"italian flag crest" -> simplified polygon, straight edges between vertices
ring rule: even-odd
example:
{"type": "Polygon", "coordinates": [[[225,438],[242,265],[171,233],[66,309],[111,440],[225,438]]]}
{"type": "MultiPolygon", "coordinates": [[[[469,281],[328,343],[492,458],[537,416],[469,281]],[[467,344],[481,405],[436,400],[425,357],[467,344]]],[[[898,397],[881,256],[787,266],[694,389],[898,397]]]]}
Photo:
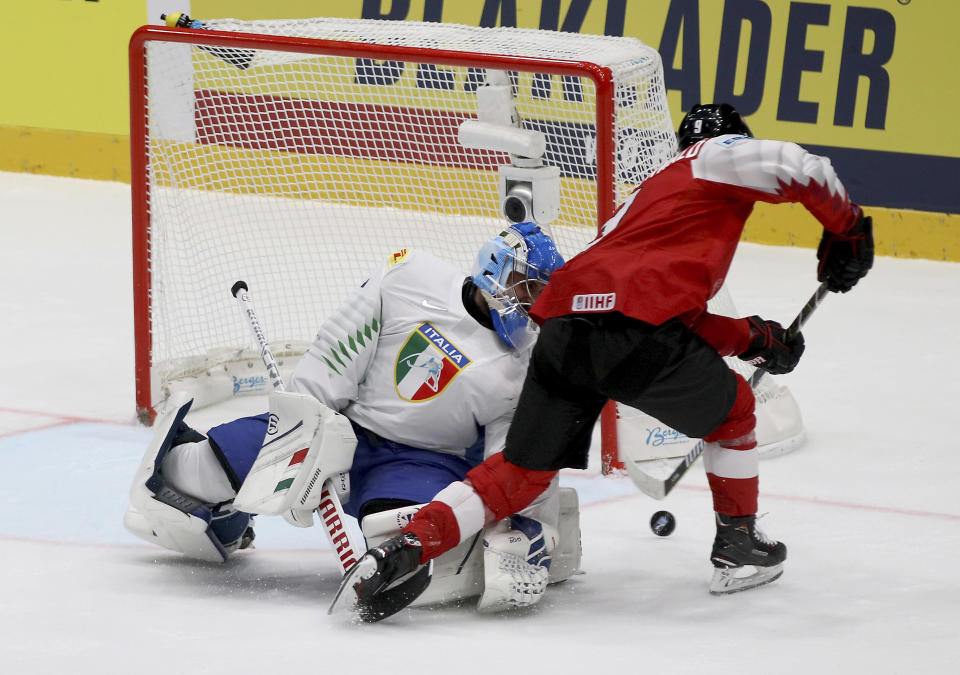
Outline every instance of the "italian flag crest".
{"type": "Polygon", "coordinates": [[[410,335],[398,353],[395,368],[395,384],[398,395],[405,400],[416,402],[428,400],[441,394],[449,384],[471,361],[465,354],[429,323],[423,323],[410,335]]]}

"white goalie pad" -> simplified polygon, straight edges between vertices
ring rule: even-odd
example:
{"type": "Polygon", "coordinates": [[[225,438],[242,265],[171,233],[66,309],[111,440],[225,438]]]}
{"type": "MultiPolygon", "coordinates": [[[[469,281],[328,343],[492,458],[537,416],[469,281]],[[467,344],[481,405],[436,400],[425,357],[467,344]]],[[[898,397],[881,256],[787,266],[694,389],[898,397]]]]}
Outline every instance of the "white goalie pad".
{"type": "MultiPolygon", "coordinates": [[[[482,530],[433,561],[432,581],[425,591],[410,606],[423,606],[455,601],[478,596],[484,592],[484,552],[483,539],[485,534],[482,530]]],[[[553,560],[549,570],[549,583],[555,583],[567,579],[579,570],[581,555],[581,545],[579,521],[579,501],[575,488],[561,487],[557,492],[558,499],[547,502],[537,508],[555,508],[559,502],[559,520],[555,532],[559,532],[559,542],[551,547],[553,560]]],[[[369,548],[397,535],[423,505],[412,505],[408,507],[367,515],[362,522],[363,533],[369,548]]],[[[546,529],[553,530],[553,525],[547,524],[546,529]]],[[[556,516],[546,520],[553,521],[556,516]]]]}
{"type": "Polygon", "coordinates": [[[349,473],[356,445],[356,437],[347,418],[325,406],[310,395],[290,392],[272,392],[269,397],[270,412],[267,431],[259,454],[234,501],[234,506],[242,511],[267,515],[284,515],[292,524],[304,527],[312,525],[312,513],[322,501],[323,487],[329,480],[341,503],[349,500],[349,473]]]}
{"type": "Polygon", "coordinates": [[[483,538],[484,554],[484,588],[477,605],[478,611],[487,613],[532,606],[541,600],[550,578],[549,570],[552,562],[551,553],[558,545],[558,533],[552,526],[524,516],[512,516],[485,529],[483,538]]]}
{"type": "MultiPolygon", "coordinates": [[[[786,387],[777,385],[770,375],[763,377],[754,392],[756,400],[756,426],[757,450],[761,459],[779,456],[798,448],[806,438],[802,416],[798,405],[790,390],[786,387]]],[[[619,452],[628,466],[640,462],[682,457],[691,451],[699,439],[692,439],[639,410],[617,403],[617,435],[619,452]]]]}
{"type": "Polygon", "coordinates": [[[559,537],[559,543],[552,553],[552,563],[550,567],[550,584],[564,581],[580,571],[582,552],[579,506],[579,498],[575,489],[561,486],[558,491],[559,510],[557,526],[559,537]]]}
{"type": "Polygon", "coordinates": [[[802,416],[798,405],[791,391],[785,386],[764,387],[763,379],[773,381],[772,375],[763,378],[755,390],[757,427],[756,434],[758,445],[757,450],[761,459],[775,457],[788,453],[801,446],[806,438],[802,416]]]}
{"type": "Polygon", "coordinates": [[[224,546],[209,527],[214,517],[210,508],[196,500],[172,490],[163,483],[158,471],[158,466],[171,446],[177,429],[189,410],[192,402],[185,394],[178,394],[156,420],[154,435],[135,474],[130,491],[130,503],[122,521],[127,530],[146,541],[200,560],[218,563],[224,562],[232,549],[224,546]]]}
{"type": "Polygon", "coordinates": [[[181,553],[191,558],[217,563],[223,563],[230,553],[209,536],[209,522],[192,514],[187,514],[160,502],[155,502],[144,505],[131,504],[124,515],[123,523],[127,530],[147,542],[181,553]]]}

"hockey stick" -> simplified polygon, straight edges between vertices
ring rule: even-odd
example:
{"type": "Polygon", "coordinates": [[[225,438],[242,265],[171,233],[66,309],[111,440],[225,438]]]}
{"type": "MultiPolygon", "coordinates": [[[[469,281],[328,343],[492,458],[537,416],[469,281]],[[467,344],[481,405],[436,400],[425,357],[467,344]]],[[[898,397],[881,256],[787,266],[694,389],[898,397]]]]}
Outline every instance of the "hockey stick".
{"type": "MultiPolygon", "coordinates": [[[[354,565],[359,558],[360,549],[355,547],[344,524],[345,513],[331,479],[326,479],[321,487],[321,500],[317,513],[335,553],[343,573],[354,565]]],[[[239,309],[250,326],[275,390],[281,392],[285,391],[285,386],[278,367],[267,342],[265,334],[256,314],[245,282],[239,280],[231,287],[231,293],[237,300],[239,309]]]]}
{"type": "MultiPolygon", "coordinates": [[[[660,500],[667,496],[704,451],[705,442],[701,439],[664,480],[638,469],[629,472],[631,479],[640,490],[652,498],[660,500]]],[[[792,337],[799,333],[803,326],[820,304],[828,291],[826,284],[821,284],[800,311],[787,330],[787,336],[792,337]]],[[[750,381],[751,389],[755,386],[766,371],[758,368],[751,377],[750,381]]]]}

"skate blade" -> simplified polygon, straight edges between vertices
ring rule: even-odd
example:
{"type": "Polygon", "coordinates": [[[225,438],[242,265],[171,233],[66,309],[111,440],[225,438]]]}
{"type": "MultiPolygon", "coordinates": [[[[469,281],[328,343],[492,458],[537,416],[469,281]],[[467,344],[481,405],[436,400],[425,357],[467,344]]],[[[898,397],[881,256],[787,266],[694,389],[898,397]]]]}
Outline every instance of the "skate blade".
{"type": "Polygon", "coordinates": [[[355,609],[358,602],[358,598],[354,588],[360,581],[373,575],[377,570],[377,561],[370,556],[362,556],[360,560],[345,572],[335,596],[328,610],[328,615],[343,611],[351,611],[355,609]]]}
{"type": "Polygon", "coordinates": [[[734,593],[747,590],[773,582],[783,574],[783,563],[767,567],[751,566],[746,566],[730,568],[714,568],[714,575],[709,588],[710,593],[714,595],[721,595],[734,593]]]}
{"type": "Polygon", "coordinates": [[[366,599],[358,599],[355,609],[356,615],[361,621],[368,623],[378,622],[393,615],[408,606],[424,592],[432,580],[432,560],[424,566],[385,589],[366,599]]]}

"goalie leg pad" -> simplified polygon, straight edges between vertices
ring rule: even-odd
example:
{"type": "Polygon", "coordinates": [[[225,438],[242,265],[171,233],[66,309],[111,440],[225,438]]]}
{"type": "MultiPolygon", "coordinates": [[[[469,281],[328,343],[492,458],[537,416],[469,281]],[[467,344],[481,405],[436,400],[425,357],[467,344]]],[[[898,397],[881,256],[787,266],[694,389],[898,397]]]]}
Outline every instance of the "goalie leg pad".
{"type": "Polygon", "coordinates": [[[545,533],[557,532],[557,541],[547,540],[547,548],[552,558],[550,566],[550,584],[557,583],[567,579],[579,571],[581,559],[581,537],[579,522],[579,499],[575,489],[568,487],[560,487],[558,477],[555,477],[546,491],[536,498],[530,506],[518,514],[538,521],[544,525],[545,533]]]}
{"type": "Polygon", "coordinates": [[[757,421],[756,434],[760,459],[776,457],[788,453],[802,445],[805,440],[805,431],[801,412],[798,404],[789,388],[772,383],[773,376],[764,376],[754,393],[757,399],[756,414],[757,421]]]}
{"type": "MultiPolygon", "coordinates": [[[[169,409],[156,420],[154,436],[136,472],[130,492],[130,504],[124,516],[124,525],[133,534],[149,542],[184,554],[189,557],[216,563],[223,563],[232,551],[244,544],[250,520],[249,514],[240,513],[228,508],[216,508],[182,493],[168,485],[160,471],[162,462],[172,448],[180,443],[200,441],[204,437],[185,424],[184,419],[193,401],[181,396],[173,401],[169,409]]],[[[246,543],[252,540],[252,535],[248,535],[246,543]]]]}
{"type": "Polygon", "coordinates": [[[229,465],[225,464],[221,454],[214,450],[215,445],[209,440],[176,444],[168,451],[160,466],[161,473],[167,485],[180,492],[194,497],[202,502],[213,504],[232,501],[237,493],[229,478],[229,465]]]}
{"type": "Polygon", "coordinates": [[[562,486],[559,490],[559,512],[558,531],[559,541],[552,553],[552,562],[550,566],[550,584],[564,581],[578,572],[580,568],[582,556],[581,534],[579,516],[579,502],[578,495],[575,489],[562,486]]]}
{"type": "Polygon", "coordinates": [[[476,608],[481,612],[495,612],[518,607],[532,606],[541,600],[549,580],[549,570],[552,560],[550,550],[557,540],[557,534],[555,529],[536,520],[517,514],[488,528],[484,533],[484,589],[476,608]]]}

